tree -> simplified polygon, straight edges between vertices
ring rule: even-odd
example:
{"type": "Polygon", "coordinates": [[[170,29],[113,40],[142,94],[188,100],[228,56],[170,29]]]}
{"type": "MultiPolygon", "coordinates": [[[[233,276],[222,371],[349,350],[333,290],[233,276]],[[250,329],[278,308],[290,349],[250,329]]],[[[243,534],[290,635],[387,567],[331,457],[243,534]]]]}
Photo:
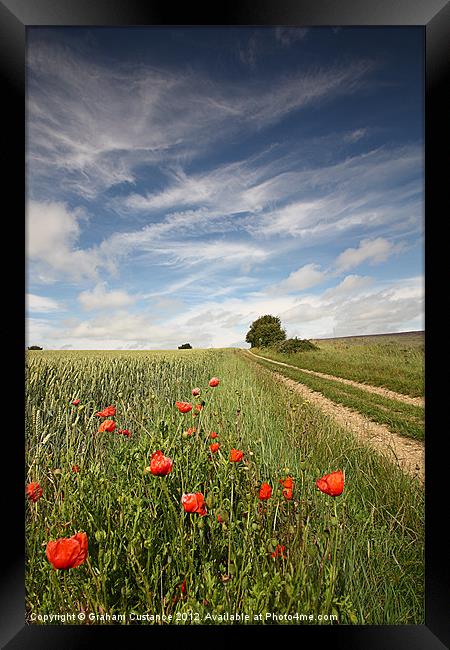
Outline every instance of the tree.
{"type": "Polygon", "coordinates": [[[245,339],[247,343],[250,343],[251,347],[268,347],[286,339],[286,333],[283,328],[282,330],[280,318],[270,315],[265,315],[260,317],[252,323],[245,339]]]}
{"type": "Polygon", "coordinates": [[[178,349],[192,349],[192,347],[190,343],[187,343],[183,344],[179,346],[178,345],[178,349]]]}
{"type": "Polygon", "coordinates": [[[32,346],[30,346],[26,349],[31,350],[41,350],[44,348],[34,345],[32,346]]]}

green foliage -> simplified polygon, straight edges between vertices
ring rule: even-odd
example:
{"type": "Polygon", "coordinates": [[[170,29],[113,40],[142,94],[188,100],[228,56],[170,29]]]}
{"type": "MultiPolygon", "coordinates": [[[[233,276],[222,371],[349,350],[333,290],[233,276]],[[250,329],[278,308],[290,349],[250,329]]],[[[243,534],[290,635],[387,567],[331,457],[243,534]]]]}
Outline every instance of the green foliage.
{"type": "Polygon", "coordinates": [[[192,347],[190,343],[187,343],[183,344],[179,346],[178,345],[178,349],[192,349],[192,347]]]}
{"type": "Polygon", "coordinates": [[[286,340],[280,343],[275,346],[276,351],[283,353],[293,353],[314,350],[320,349],[310,341],[306,339],[300,339],[295,337],[286,340]]]}
{"type": "Polygon", "coordinates": [[[253,321],[248,332],[245,339],[247,343],[250,343],[251,347],[268,347],[286,339],[286,333],[283,328],[282,330],[280,318],[270,315],[265,315],[253,321]]]}

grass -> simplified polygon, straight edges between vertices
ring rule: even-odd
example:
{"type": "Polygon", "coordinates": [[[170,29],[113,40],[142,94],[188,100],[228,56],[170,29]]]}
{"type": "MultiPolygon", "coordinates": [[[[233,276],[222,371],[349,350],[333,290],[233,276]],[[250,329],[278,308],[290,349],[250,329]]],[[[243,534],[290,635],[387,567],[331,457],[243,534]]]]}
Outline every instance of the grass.
{"type": "Polygon", "coordinates": [[[257,362],[268,368],[305,385],[309,388],[320,393],[334,402],[338,403],[357,411],[371,420],[378,423],[386,425],[391,431],[407,437],[419,440],[424,440],[424,407],[412,405],[391,399],[336,381],[314,376],[296,369],[283,366],[275,366],[268,361],[258,358],[257,362]]]}
{"type": "Polygon", "coordinates": [[[402,394],[413,396],[424,396],[424,337],[419,332],[409,334],[387,335],[333,339],[312,340],[320,349],[293,354],[280,354],[268,348],[253,351],[265,356],[306,369],[317,371],[371,385],[384,387],[402,394]]]}
{"type": "Polygon", "coordinates": [[[422,624],[424,620],[423,587],[424,497],[421,485],[359,443],[298,395],[273,381],[270,371],[232,351],[86,353],[44,352],[27,354],[26,451],[27,481],[39,481],[44,491],[41,500],[27,504],[26,537],[26,620],[39,623],[38,615],[85,613],[87,622],[108,623],[107,616],[122,615],[129,624],[134,613],[171,617],[170,624],[230,624],[226,617],[235,612],[261,616],[261,624],[271,612],[296,617],[288,623],[331,624],[316,617],[334,615],[340,624],[422,624]],[[77,568],[56,572],[45,557],[46,542],[85,530],[89,541],[89,558],[77,568]],[[340,467],[346,474],[344,494],[333,499],[316,489],[314,480],[340,467]],[[97,434],[99,420],[94,413],[110,404],[117,405],[116,424],[133,432],[129,439],[114,432],[97,434]],[[204,517],[184,512],[179,501],[183,492],[198,492],[205,494],[208,512],[204,517]],[[194,386],[201,386],[205,406],[198,417],[180,414],[174,406],[176,400],[189,401],[194,386]],[[173,459],[173,472],[162,478],[144,472],[157,448],[173,459]],[[284,500],[278,480],[289,474],[295,479],[293,501],[284,500]],[[218,432],[221,450],[210,459],[208,452],[210,431],[218,432]],[[263,480],[273,487],[272,498],[262,504],[257,492],[263,480]],[[232,446],[245,452],[244,462],[233,464],[227,459],[232,446]],[[205,388],[213,374],[222,380],[216,389],[205,388]],[[271,557],[278,544],[285,546],[285,557],[271,557]],[[190,437],[182,434],[193,423],[198,431],[190,437]],[[298,620],[298,615],[313,615],[314,620],[298,620]],[[77,408],[70,404],[75,398],[82,400],[77,408]],[[71,471],[74,464],[80,465],[78,474],[71,471]]]}

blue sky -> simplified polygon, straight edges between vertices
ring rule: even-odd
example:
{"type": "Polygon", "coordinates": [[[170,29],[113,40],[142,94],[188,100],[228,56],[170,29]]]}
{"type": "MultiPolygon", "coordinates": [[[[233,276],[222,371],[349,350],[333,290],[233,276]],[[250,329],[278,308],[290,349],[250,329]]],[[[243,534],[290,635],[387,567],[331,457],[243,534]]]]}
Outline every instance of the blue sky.
{"type": "Polygon", "coordinates": [[[27,37],[27,344],[59,349],[165,349],[189,342],[195,347],[247,346],[244,338],[252,321],[263,314],[279,315],[289,337],[314,338],[424,329],[424,274],[423,28],[291,28],[269,27],[28,28],[27,37]]]}

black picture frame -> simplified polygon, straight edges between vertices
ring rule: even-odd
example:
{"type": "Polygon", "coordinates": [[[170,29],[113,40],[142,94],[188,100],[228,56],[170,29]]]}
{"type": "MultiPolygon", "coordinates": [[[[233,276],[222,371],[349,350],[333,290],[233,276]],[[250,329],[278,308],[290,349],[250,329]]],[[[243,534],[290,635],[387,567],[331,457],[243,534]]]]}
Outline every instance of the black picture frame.
{"type": "MultiPolygon", "coordinates": [[[[92,647],[112,632],[116,641],[130,644],[129,634],[145,641],[170,643],[176,637],[184,643],[200,630],[189,626],[156,628],[129,626],[29,626],[25,624],[24,556],[24,443],[21,427],[23,404],[25,335],[23,331],[25,272],[24,248],[25,234],[25,34],[27,26],[224,25],[264,26],[268,25],[323,26],[327,25],[382,26],[416,25],[424,27],[426,44],[425,135],[425,204],[426,372],[426,579],[425,626],[297,626],[294,631],[278,626],[221,626],[220,635],[225,641],[249,632],[257,637],[275,632],[279,643],[281,629],[291,633],[291,643],[331,644],[335,647],[394,650],[404,647],[410,650],[437,650],[450,647],[449,584],[449,564],[446,553],[448,547],[443,526],[447,513],[445,502],[449,492],[448,467],[439,449],[448,431],[444,426],[445,381],[438,376],[445,340],[445,319],[433,302],[445,300],[445,294],[436,293],[435,281],[446,276],[445,238],[440,235],[446,215],[443,210],[447,198],[448,166],[441,158],[448,126],[448,54],[450,6],[446,0],[343,0],[337,1],[245,0],[222,8],[189,4],[176,11],[169,5],[141,0],[0,0],[0,64],[5,116],[3,123],[4,198],[8,196],[10,208],[4,212],[4,226],[8,224],[8,235],[2,239],[15,254],[3,284],[6,297],[4,304],[5,342],[12,359],[3,368],[8,385],[2,399],[4,419],[3,442],[3,471],[8,464],[12,469],[12,478],[3,481],[3,541],[7,543],[1,562],[0,623],[1,646],[9,650],[92,647]],[[11,314],[17,321],[11,331],[11,314]]],[[[213,642],[217,630],[210,627],[201,631],[213,642]]]]}

